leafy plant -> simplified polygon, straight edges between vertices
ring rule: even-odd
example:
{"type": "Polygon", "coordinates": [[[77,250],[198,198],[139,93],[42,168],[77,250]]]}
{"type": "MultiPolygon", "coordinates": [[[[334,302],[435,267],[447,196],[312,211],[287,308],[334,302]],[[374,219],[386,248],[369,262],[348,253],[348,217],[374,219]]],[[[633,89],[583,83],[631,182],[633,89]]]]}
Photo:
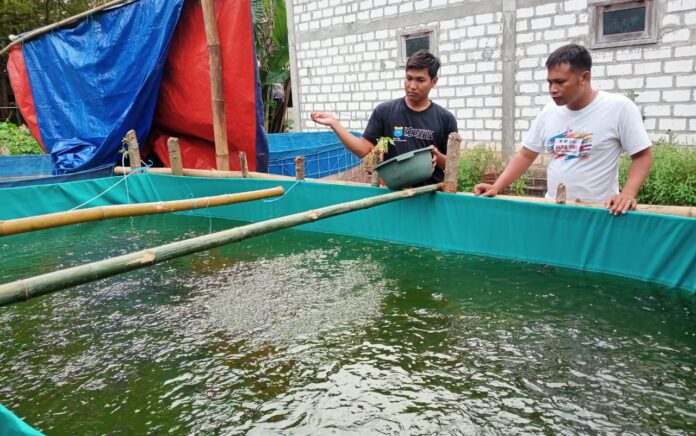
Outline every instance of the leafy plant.
{"type": "MultiPolygon", "coordinates": [[[[652,147],[653,163],[651,170],[636,198],[639,203],[647,204],[680,205],[692,206],[696,205],[696,152],[696,148],[683,146],[667,142],[658,142],[652,147]]],[[[620,186],[623,186],[626,181],[631,162],[630,156],[625,156],[621,162],[619,173],[620,186]]]]}
{"type": "Polygon", "coordinates": [[[525,194],[525,187],[529,184],[531,177],[526,173],[525,173],[508,187],[508,189],[512,195],[521,196],[525,194]]]}
{"type": "Polygon", "coordinates": [[[17,155],[24,154],[40,154],[44,153],[40,146],[31,134],[28,128],[23,125],[18,127],[12,123],[6,122],[0,122],[0,148],[6,148],[9,152],[9,154],[17,155]]]}
{"type": "Polygon", "coordinates": [[[458,191],[471,192],[476,184],[487,181],[486,176],[494,178],[501,173],[503,166],[501,159],[496,155],[494,151],[490,150],[483,145],[478,145],[472,149],[464,151],[460,157],[459,165],[458,184],[458,191]]]}
{"type": "Polygon", "coordinates": [[[390,137],[380,137],[377,142],[377,143],[366,157],[366,165],[370,166],[374,165],[376,156],[382,156],[387,153],[389,146],[393,146],[395,141],[390,137]]]}

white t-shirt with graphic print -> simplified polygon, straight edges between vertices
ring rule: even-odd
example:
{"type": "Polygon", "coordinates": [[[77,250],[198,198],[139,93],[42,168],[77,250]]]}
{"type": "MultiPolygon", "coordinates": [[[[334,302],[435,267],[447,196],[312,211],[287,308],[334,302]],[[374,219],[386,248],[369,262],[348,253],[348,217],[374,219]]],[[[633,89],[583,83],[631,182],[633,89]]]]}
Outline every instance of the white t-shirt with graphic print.
{"type": "Polygon", "coordinates": [[[547,170],[548,189],[545,198],[555,199],[558,183],[566,185],[567,201],[604,202],[611,196],[619,193],[618,178],[618,169],[622,151],[632,155],[645,149],[651,145],[639,111],[633,102],[624,96],[599,91],[595,99],[587,106],[580,110],[574,111],[564,106],[558,106],[552,102],[545,106],[532,124],[523,141],[525,147],[538,153],[547,152],[552,155],[547,170]]]}

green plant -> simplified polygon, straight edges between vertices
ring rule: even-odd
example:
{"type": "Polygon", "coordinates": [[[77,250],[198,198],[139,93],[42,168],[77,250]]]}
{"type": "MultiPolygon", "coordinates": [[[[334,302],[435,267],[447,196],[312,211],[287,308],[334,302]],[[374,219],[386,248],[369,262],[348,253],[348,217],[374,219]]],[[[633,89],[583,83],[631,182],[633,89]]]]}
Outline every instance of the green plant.
{"type": "Polygon", "coordinates": [[[525,173],[508,187],[509,191],[513,195],[521,196],[525,194],[525,189],[531,179],[529,175],[525,173]]]}
{"type": "Polygon", "coordinates": [[[394,145],[394,140],[390,137],[380,137],[377,142],[377,143],[366,157],[366,164],[371,167],[375,162],[375,156],[382,156],[387,153],[389,145],[394,145]]]}
{"type": "Polygon", "coordinates": [[[486,181],[490,181],[486,177],[495,179],[503,169],[503,165],[501,160],[494,151],[488,149],[483,145],[477,145],[472,149],[464,151],[460,157],[459,165],[458,184],[458,191],[471,192],[476,184],[486,181]]]}
{"type": "Polygon", "coordinates": [[[18,127],[12,123],[6,122],[0,122],[0,147],[6,148],[10,154],[16,155],[25,154],[42,154],[43,150],[31,134],[28,128],[23,125],[18,127]]]}
{"type": "MultiPolygon", "coordinates": [[[[696,148],[683,146],[667,142],[658,142],[652,147],[653,163],[651,170],[636,198],[639,203],[647,204],[680,205],[692,206],[696,205],[696,152],[696,148]]],[[[631,163],[630,157],[626,156],[621,161],[619,173],[619,179],[621,187],[625,183],[631,163]]]]}

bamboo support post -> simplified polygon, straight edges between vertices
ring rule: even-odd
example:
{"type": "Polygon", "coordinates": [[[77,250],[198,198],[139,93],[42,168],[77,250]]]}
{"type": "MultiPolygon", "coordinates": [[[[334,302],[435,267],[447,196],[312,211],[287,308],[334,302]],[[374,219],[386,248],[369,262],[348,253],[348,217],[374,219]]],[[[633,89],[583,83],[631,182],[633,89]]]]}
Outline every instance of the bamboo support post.
{"type": "Polygon", "coordinates": [[[304,180],[305,176],[304,172],[305,168],[304,166],[305,158],[301,156],[297,156],[295,159],[295,169],[296,177],[295,175],[296,180],[304,180]]]}
{"type": "Polygon", "coordinates": [[[244,178],[248,178],[249,176],[248,164],[246,156],[246,153],[242,151],[239,152],[240,166],[243,179],[244,178]]]}
{"type": "Polygon", "coordinates": [[[0,237],[16,234],[86,222],[125,217],[168,213],[180,211],[220,206],[272,197],[282,195],[285,191],[281,186],[273,188],[232,194],[180,200],[121,205],[102,206],[28,217],[10,220],[0,221],[0,237]]]}
{"type": "Polygon", "coordinates": [[[13,41],[1,50],[0,51],[0,56],[7,52],[11,47],[29,40],[63,26],[74,22],[100,11],[128,2],[133,0],[114,0],[73,16],[52,24],[44,26],[29,32],[18,38],[13,41]]]}
{"type": "Polygon", "coordinates": [[[443,192],[456,193],[458,185],[458,172],[460,153],[461,136],[457,132],[453,132],[448,135],[447,149],[446,164],[444,177],[443,192]]]}
{"type": "Polygon", "coordinates": [[[183,167],[181,154],[179,144],[178,138],[170,137],[167,142],[171,170],[173,175],[182,176],[183,174],[183,167]]]}
{"type": "Polygon", "coordinates": [[[219,34],[215,15],[214,0],[201,0],[205,30],[208,48],[210,71],[211,94],[213,118],[213,122],[216,156],[216,163],[217,169],[225,171],[230,169],[229,160],[228,141],[226,127],[222,61],[220,46],[219,34]]]}
{"type": "Polygon", "coordinates": [[[137,139],[135,130],[131,129],[131,130],[127,132],[126,137],[128,145],[128,155],[131,168],[136,169],[141,168],[141,162],[139,146],[137,139]]]}
{"type": "Polygon", "coordinates": [[[97,280],[209,249],[279,230],[335,216],[433,192],[440,190],[441,184],[434,184],[352,201],[294,214],[197,237],[94,262],[0,285],[0,306],[97,280]]]}

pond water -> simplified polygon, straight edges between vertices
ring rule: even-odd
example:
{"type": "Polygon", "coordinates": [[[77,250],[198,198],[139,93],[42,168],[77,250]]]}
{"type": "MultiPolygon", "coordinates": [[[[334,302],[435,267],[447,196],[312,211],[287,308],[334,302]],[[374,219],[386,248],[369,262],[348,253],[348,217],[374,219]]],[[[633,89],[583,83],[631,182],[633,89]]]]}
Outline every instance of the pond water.
{"type": "MultiPolygon", "coordinates": [[[[545,266],[436,251],[358,239],[288,230],[0,308],[0,402],[38,429],[52,435],[143,434],[461,434],[484,433],[541,434],[611,433],[634,434],[694,434],[696,427],[696,296],[688,293],[628,279],[545,266]]],[[[156,216],[78,225],[0,239],[0,283],[235,226],[239,223],[191,216],[156,216]]]]}

